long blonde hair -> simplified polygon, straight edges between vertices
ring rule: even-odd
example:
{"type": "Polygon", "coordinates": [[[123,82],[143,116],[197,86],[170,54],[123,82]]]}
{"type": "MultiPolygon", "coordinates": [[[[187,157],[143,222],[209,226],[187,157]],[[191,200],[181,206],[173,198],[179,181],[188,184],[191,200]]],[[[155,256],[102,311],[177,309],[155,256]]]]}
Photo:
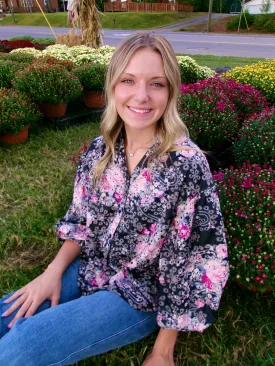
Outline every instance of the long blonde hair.
{"type": "MultiPolygon", "coordinates": [[[[174,145],[175,139],[184,133],[189,138],[188,129],[180,117],[177,110],[177,101],[180,91],[180,73],[178,63],[174,52],[169,42],[163,37],[154,33],[144,32],[136,32],[128,37],[120,43],[113,55],[108,68],[105,83],[106,108],[102,116],[100,129],[103,137],[106,148],[104,156],[97,162],[92,178],[95,183],[98,182],[104,170],[108,164],[115,157],[115,145],[123,127],[123,122],[118,114],[114,100],[114,89],[121,75],[124,71],[130,59],[137,50],[148,48],[159,53],[163,59],[164,69],[169,85],[169,96],[167,105],[164,113],[158,122],[156,132],[158,138],[159,144],[152,154],[148,157],[150,160],[157,155],[162,155],[169,151],[178,150],[174,145]]],[[[181,150],[186,148],[180,147],[181,150]]]]}

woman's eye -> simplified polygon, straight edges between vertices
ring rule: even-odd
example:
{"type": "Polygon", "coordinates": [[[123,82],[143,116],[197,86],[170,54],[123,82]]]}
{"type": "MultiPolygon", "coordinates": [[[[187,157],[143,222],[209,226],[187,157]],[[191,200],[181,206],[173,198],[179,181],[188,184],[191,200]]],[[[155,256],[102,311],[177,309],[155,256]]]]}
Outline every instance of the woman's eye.
{"type": "Polygon", "coordinates": [[[124,83],[131,83],[133,81],[129,79],[126,79],[121,81],[124,83]]]}
{"type": "Polygon", "coordinates": [[[156,83],[158,82],[152,84],[156,85],[155,86],[159,87],[163,87],[164,86],[160,83],[156,83]]]}

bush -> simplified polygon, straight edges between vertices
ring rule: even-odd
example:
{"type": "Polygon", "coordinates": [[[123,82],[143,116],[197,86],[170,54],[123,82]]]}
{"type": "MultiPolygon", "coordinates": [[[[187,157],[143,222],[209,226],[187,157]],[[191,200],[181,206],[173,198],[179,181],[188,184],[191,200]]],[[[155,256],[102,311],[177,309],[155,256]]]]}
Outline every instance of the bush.
{"type": "Polygon", "coordinates": [[[18,73],[13,81],[13,87],[18,90],[24,92],[37,102],[46,102],[56,104],[61,103],[65,103],[80,96],[82,91],[82,87],[78,79],[64,68],[60,66],[44,65],[39,66],[37,65],[32,65],[25,70],[18,73]]]}
{"type": "Polygon", "coordinates": [[[24,36],[15,36],[8,39],[9,42],[21,40],[25,40],[28,41],[33,42],[34,38],[30,36],[26,35],[22,35],[24,36]]]}
{"type": "Polygon", "coordinates": [[[256,164],[252,165],[244,165],[236,169],[230,168],[213,176],[216,183],[225,224],[226,237],[228,245],[231,271],[231,276],[236,280],[244,284],[249,287],[254,286],[259,287],[263,290],[268,287],[275,288],[275,229],[274,225],[275,209],[275,170],[267,165],[261,167],[256,164]]]}
{"type": "Polygon", "coordinates": [[[37,37],[39,38],[35,38],[33,39],[33,43],[36,43],[48,45],[54,45],[55,43],[55,39],[53,38],[43,38],[37,37]]]}
{"type": "Polygon", "coordinates": [[[72,71],[74,67],[74,63],[71,61],[60,60],[52,56],[45,55],[40,57],[35,58],[33,64],[38,66],[44,64],[49,66],[52,65],[57,65],[62,66],[68,71],[72,71]]]}
{"type": "Polygon", "coordinates": [[[241,15],[241,19],[240,28],[243,29],[247,29],[247,25],[248,23],[249,27],[253,25],[255,21],[255,15],[251,14],[246,11],[245,12],[245,16],[242,14],[232,17],[232,19],[228,22],[226,27],[228,31],[229,30],[237,30],[239,25],[240,17],[241,15]],[[247,24],[246,22],[247,20],[247,24]]]}
{"type": "Polygon", "coordinates": [[[181,81],[183,84],[187,84],[197,82],[198,80],[202,80],[211,77],[215,75],[214,71],[207,67],[200,67],[191,57],[187,56],[177,56],[177,58],[180,70],[181,77],[181,81]]]}
{"type": "Polygon", "coordinates": [[[102,91],[104,89],[106,70],[107,72],[107,66],[102,64],[97,64],[89,63],[76,68],[73,71],[74,75],[78,78],[82,86],[87,89],[98,91],[102,91]]]}
{"type": "Polygon", "coordinates": [[[28,48],[21,48],[15,49],[11,51],[11,54],[20,54],[24,53],[25,54],[32,55],[34,57],[41,56],[42,54],[42,52],[41,51],[36,49],[32,47],[28,48]]]}
{"type": "Polygon", "coordinates": [[[260,14],[262,15],[257,15],[253,24],[253,27],[255,30],[267,32],[275,32],[275,14],[260,14]]]}
{"type": "Polygon", "coordinates": [[[233,154],[237,163],[240,164],[244,162],[263,164],[267,162],[275,169],[275,109],[271,110],[265,110],[260,114],[250,118],[245,123],[240,132],[240,134],[233,146],[233,154]]]}
{"type": "Polygon", "coordinates": [[[0,89],[0,132],[3,133],[9,132],[14,134],[18,134],[23,128],[36,122],[43,117],[42,116],[38,109],[37,105],[32,102],[26,95],[18,91],[2,88],[4,89],[0,89]]]}
{"type": "Polygon", "coordinates": [[[243,84],[248,84],[252,85],[257,89],[263,93],[268,101],[274,104],[275,102],[275,60],[265,60],[267,61],[260,62],[242,67],[237,67],[225,73],[225,77],[232,78],[243,84]]]}
{"type": "Polygon", "coordinates": [[[18,72],[19,71],[29,66],[27,65],[29,64],[22,64],[24,63],[19,64],[15,62],[10,61],[0,60],[0,88],[11,88],[12,84],[11,83],[12,80],[18,72]]]}
{"type": "Polygon", "coordinates": [[[237,133],[239,129],[237,119],[236,109],[234,105],[223,90],[214,89],[210,82],[209,86],[206,79],[197,83],[181,86],[181,91],[182,93],[179,98],[178,105],[179,114],[188,127],[190,133],[190,137],[202,148],[207,150],[211,150],[221,145],[224,140],[231,140],[237,133]]]}
{"type": "Polygon", "coordinates": [[[268,103],[266,102],[266,98],[254,87],[250,85],[244,85],[240,83],[233,79],[225,78],[220,78],[219,76],[215,76],[215,77],[205,80],[199,84],[201,88],[207,87],[212,88],[222,93],[224,93],[233,104],[235,108],[237,115],[239,128],[241,128],[245,119],[249,118],[250,116],[260,112],[268,107],[268,103]]]}
{"type": "Polygon", "coordinates": [[[2,54],[1,56],[1,60],[12,61],[12,62],[21,63],[26,63],[30,64],[34,59],[34,56],[31,54],[23,52],[17,52],[15,53],[2,54]]]}

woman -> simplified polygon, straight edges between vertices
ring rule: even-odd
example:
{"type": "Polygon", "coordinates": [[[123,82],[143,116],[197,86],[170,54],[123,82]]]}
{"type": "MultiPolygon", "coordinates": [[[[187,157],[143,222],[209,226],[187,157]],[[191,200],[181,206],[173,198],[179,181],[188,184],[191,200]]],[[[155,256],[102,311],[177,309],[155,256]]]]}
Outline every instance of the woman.
{"type": "Polygon", "coordinates": [[[170,45],[162,36],[146,33],[136,33],[124,40],[113,55],[106,79],[107,107],[103,115],[101,126],[102,136],[94,140],[79,165],[75,181],[73,200],[64,218],[55,225],[57,234],[64,242],[56,257],[41,276],[13,294],[3,298],[0,304],[3,312],[0,331],[2,336],[6,334],[0,341],[0,365],[67,365],[88,357],[137,341],[158,329],[158,334],[152,352],[144,361],[143,366],[163,366],[174,365],[173,354],[178,331],[202,331],[215,321],[222,292],[228,276],[227,251],[223,224],[218,198],[206,158],[200,150],[188,137],[187,128],[180,119],[176,107],[180,83],[180,75],[175,55],[170,45]]]}

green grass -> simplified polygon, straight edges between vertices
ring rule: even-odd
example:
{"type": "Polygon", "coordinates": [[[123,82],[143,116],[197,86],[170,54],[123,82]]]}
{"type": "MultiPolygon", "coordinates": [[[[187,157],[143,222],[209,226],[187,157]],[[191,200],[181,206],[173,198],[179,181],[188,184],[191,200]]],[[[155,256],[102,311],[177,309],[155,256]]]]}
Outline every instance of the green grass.
{"type": "MultiPolygon", "coordinates": [[[[114,19],[115,21],[115,29],[148,29],[157,28],[181,22],[199,16],[205,15],[205,13],[194,13],[174,12],[160,13],[156,12],[152,13],[136,13],[132,12],[118,13],[104,12],[100,17],[101,24],[104,29],[114,29],[114,19]]],[[[15,14],[15,18],[16,24],[14,24],[11,16],[6,17],[0,21],[0,25],[5,26],[5,25],[36,26],[49,26],[42,14],[38,13],[32,14],[15,14]]],[[[52,27],[68,27],[67,18],[67,13],[46,14],[46,15],[52,27]]]]}
{"type": "Polygon", "coordinates": [[[241,67],[264,60],[263,58],[254,58],[238,57],[224,56],[202,55],[187,55],[193,58],[200,66],[207,66],[213,69],[220,67],[230,66],[233,67],[237,67],[237,66],[241,67]]]}
{"type": "MultiPolygon", "coordinates": [[[[0,286],[0,295],[18,288],[30,281],[46,266],[57,251],[59,247],[53,228],[54,223],[63,216],[71,200],[73,185],[74,168],[70,157],[87,141],[99,134],[99,127],[97,123],[86,122],[78,125],[72,126],[62,131],[58,131],[44,126],[31,128],[29,140],[25,144],[9,147],[0,146],[0,286]]],[[[196,366],[200,365],[265,366],[275,365],[275,316],[274,295],[253,294],[237,287],[233,284],[228,284],[223,296],[217,323],[202,333],[181,333],[178,339],[176,349],[176,365],[196,366]]],[[[78,363],[77,366],[139,366],[152,348],[156,333],[139,342],[78,363]]]]}

